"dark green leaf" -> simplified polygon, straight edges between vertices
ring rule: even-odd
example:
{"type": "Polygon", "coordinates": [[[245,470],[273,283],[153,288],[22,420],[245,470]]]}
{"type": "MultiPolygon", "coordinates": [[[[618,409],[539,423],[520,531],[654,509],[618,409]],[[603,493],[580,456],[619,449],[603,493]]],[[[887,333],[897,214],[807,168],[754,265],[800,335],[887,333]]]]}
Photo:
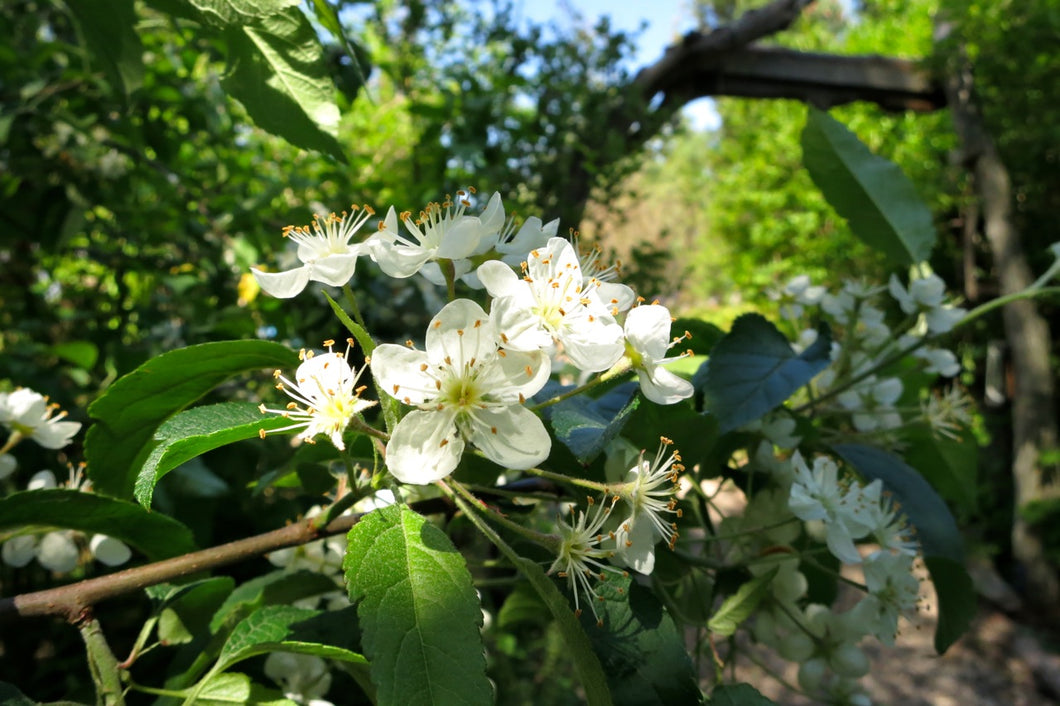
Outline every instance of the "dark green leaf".
{"type": "Polygon", "coordinates": [[[181,412],[167,420],[157,429],[153,437],[156,444],[147,457],[137,476],[134,492],[137,501],[149,508],[156,483],[171,470],[204,453],[230,443],[259,436],[261,430],[275,429],[290,425],[290,421],[279,415],[263,415],[256,404],[231,402],[199,407],[181,412]]]}
{"type": "Polygon", "coordinates": [[[636,383],[629,383],[617,387],[596,399],[580,395],[556,404],[550,415],[550,421],[557,439],[563,442],[581,463],[588,464],[620,433],[633,412],[639,406],[638,387],[636,383]]]}
{"type": "Polygon", "coordinates": [[[775,706],[774,702],[764,696],[751,685],[744,683],[721,685],[712,692],[710,700],[707,702],[707,706],[775,706]]]}
{"type": "Polygon", "coordinates": [[[959,508],[969,512],[975,509],[978,496],[977,480],[978,456],[978,447],[970,432],[961,440],[938,437],[926,426],[910,429],[906,436],[909,446],[902,452],[906,462],[921,473],[941,495],[959,508]]]}
{"type": "Polygon", "coordinates": [[[133,0],[71,0],[66,3],[74,17],[82,39],[90,51],[95,63],[106,73],[112,86],[127,95],[140,88],[144,79],[143,49],[136,27],[137,19],[133,0]]]}
{"type": "Polygon", "coordinates": [[[57,488],[17,492],[0,499],[0,540],[18,533],[18,529],[24,526],[50,527],[79,530],[88,533],[98,533],[116,538],[135,548],[153,560],[163,559],[194,551],[195,545],[190,530],[179,522],[165,515],[150,512],[131,502],[65,488],[57,488]]]}
{"type": "Polygon", "coordinates": [[[280,13],[269,15],[253,25],[235,26],[225,31],[229,54],[230,72],[223,80],[224,89],[242,104],[259,127],[297,146],[331,155],[341,161],[345,161],[343,150],[336,137],[340,113],[334,99],[335,86],[327,72],[322,49],[316,33],[300,9],[292,7],[280,13]]]}
{"type": "Polygon", "coordinates": [[[481,610],[464,561],[446,535],[407,507],[394,505],[370,513],[350,530],[344,567],[351,601],[358,605],[364,649],[371,662],[371,678],[376,687],[379,705],[445,704],[492,704],[493,692],[485,673],[485,662],[480,632],[481,610]]]}
{"type": "Polygon", "coordinates": [[[958,563],[963,563],[963,540],[953,517],[945,503],[917,471],[906,464],[902,459],[887,451],[874,447],[858,444],[838,444],[833,447],[836,453],[868,480],[880,479],[886,489],[890,491],[903,512],[915,528],[925,557],[944,557],[958,563]]]}
{"type": "Polygon", "coordinates": [[[0,706],[37,706],[37,703],[28,698],[17,689],[14,685],[0,681],[0,706]]]}
{"type": "Polygon", "coordinates": [[[738,590],[727,598],[708,622],[708,628],[711,632],[723,636],[732,636],[739,624],[746,620],[769,591],[771,582],[779,569],[774,568],[768,572],[754,578],[740,586],[738,590]]]}
{"type": "Polygon", "coordinates": [[[582,623],[608,677],[612,697],[616,705],[638,706],[642,705],[675,706],[700,703],[701,698],[694,666],[686,651],[681,635],[672,620],[652,593],[627,577],[610,577],[597,586],[598,595],[605,600],[593,604],[604,625],[598,626],[591,612],[587,611],[582,615],[582,623]]]}
{"type": "Polygon", "coordinates": [[[548,607],[529,582],[519,582],[505,599],[497,615],[497,625],[501,628],[508,628],[519,623],[526,622],[537,624],[548,618],[548,607]]]}
{"type": "Polygon", "coordinates": [[[286,604],[298,600],[340,590],[334,579],[321,573],[302,570],[294,572],[276,571],[250,580],[237,587],[228,597],[211,620],[210,627],[211,632],[217,633],[227,625],[231,626],[262,606],[276,604],[286,604]]]}
{"type": "Polygon", "coordinates": [[[934,640],[934,646],[938,654],[942,654],[967,631],[978,610],[978,597],[971,578],[963,564],[944,557],[934,556],[924,559],[938,597],[939,613],[934,640]]]}
{"type": "Polygon", "coordinates": [[[731,330],[714,348],[709,359],[703,387],[706,409],[716,417],[723,432],[735,429],[762,416],[781,404],[829,365],[831,337],[827,329],[820,330],[816,341],[800,354],[796,355],[787,339],[774,325],[758,314],[744,314],[735,321],[731,330]]]}
{"type": "Polygon", "coordinates": [[[132,497],[138,470],[137,457],[145,458],[155,430],[166,419],[190,404],[224,381],[238,374],[262,369],[295,367],[298,363],[296,353],[275,342],[247,340],[207,343],[169,352],[148,361],[110,386],[89,408],[89,414],[97,421],[86,434],[85,449],[89,472],[96,490],[117,496],[132,497]]]}
{"type": "Polygon", "coordinates": [[[273,651],[285,651],[306,654],[358,664],[367,664],[367,660],[359,652],[359,630],[355,609],[351,608],[337,611],[319,611],[280,605],[264,606],[249,615],[236,625],[221,651],[215,670],[225,670],[240,661],[273,651]]]}
{"type": "Polygon", "coordinates": [[[162,597],[159,610],[158,631],[159,640],[165,644],[180,644],[191,642],[195,637],[206,635],[212,616],[234,588],[234,580],[230,577],[223,576],[205,579],[181,586],[170,586],[167,594],[162,597]]]}
{"type": "Polygon", "coordinates": [[[848,221],[852,231],[870,246],[882,252],[899,265],[912,265],[928,259],[935,243],[936,235],[931,212],[919,197],[914,186],[896,164],[874,154],[847,128],[824,112],[811,108],[802,135],[803,160],[810,176],[833,208],[848,221]]]}

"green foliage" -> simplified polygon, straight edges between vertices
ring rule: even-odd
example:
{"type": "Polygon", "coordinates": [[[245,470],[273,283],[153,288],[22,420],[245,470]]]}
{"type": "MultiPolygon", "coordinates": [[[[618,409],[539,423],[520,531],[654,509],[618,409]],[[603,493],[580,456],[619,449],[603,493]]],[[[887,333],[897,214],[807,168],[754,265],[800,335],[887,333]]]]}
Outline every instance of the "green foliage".
{"type": "Polygon", "coordinates": [[[731,330],[714,348],[708,361],[702,387],[707,410],[719,420],[721,431],[728,431],[759,418],[781,404],[828,366],[831,340],[827,330],[820,331],[817,340],[802,353],[796,355],[787,339],[761,315],[747,314],[737,319],[731,330]]]}
{"type": "Polygon", "coordinates": [[[825,113],[811,109],[802,136],[803,160],[809,173],[828,201],[849,223],[854,233],[874,249],[883,252],[897,265],[912,265],[926,260],[934,247],[936,236],[931,213],[918,196],[914,187],[896,165],[871,153],[857,137],[825,113]]]}
{"type": "Polygon", "coordinates": [[[934,646],[938,654],[942,654],[967,631],[978,611],[978,603],[976,591],[971,578],[962,563],[940,556],[925,556],[924,561],[937,592],[939,605],[938,623],[935,631],[934,646]]]}
{"type": "Polygon", "coordinates": [[[713,691],[710,699],[707,703],[708,706],[771,706],[775,703],[764,696],[751,685],[744,683],[730,684],[720,686],[713,691]]]}
{"type": "Polygon", "coordinates": [[[637,387],[631,383],[614,388],[597,399],[580,396],[558,403],[551,411],[551,424],[557,439],[563,442],[583,465],[589,465],[623,429],[640,402],[637,387]]]}
{"type": "Polygon", "coordinates": [[[771,583],[778,570],[774,569],[755,577],[741,585],[738,590],[726,599],[710,619],[707,626],[710,631],[720,636],[727,637],[732,635],[740,624],[748,618],[771,589],[771,583]]]}
{"type": "Polygon", "coordinates": [[[195,549],[195,544],[188,528],[168,516],[152,513],[133,503],[67,488],[52,488],[12,493],[0,499],[0,540],[8,539],[27,527],[48,527],[72,529],[114,537],[134,547],[155,560],[181,555],[195,549]]]}
{"type": "Polygon", "coordinates": [[[224,671],[237,663],[255,656],[273,651],[288,651],[345,661],[359,665],[367,665],[367,660],[357,652],[359,632],[354,607],[330,612],[311,610],[281,605],[263,606],[236,624],[222,648],[215,667],[215,671],[224,671]]]}
{"type": "Polygon", "coordinates": [[[371,661],[371,677],[378,690],[379,704],[483,704],[492,702],[492,690],[486,677],[480,633],[481,613],[464,561],[445,534],[405,506],[392,506],[370,513],[350,531],[344,567],[351,602],[358,604],[365,653],[371,661]]]}

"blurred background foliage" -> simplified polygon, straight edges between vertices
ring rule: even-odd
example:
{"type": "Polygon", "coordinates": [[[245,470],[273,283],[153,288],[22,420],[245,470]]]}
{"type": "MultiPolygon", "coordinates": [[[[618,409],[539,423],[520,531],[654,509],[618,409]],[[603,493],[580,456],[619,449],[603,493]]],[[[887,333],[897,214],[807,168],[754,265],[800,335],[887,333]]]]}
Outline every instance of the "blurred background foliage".
{"type": "MultiPolygon", "coordinates": [[[[513,2],[422,0],[336,3],[346,42],[320,31],[341,117],[336,140],[346,161],[299,148],[258,128],[223,86],[229,45],[187,18],[158,10],[176,2],[137,4],[134,20],[143,51],[143,75],[116,78],[84,44],[72,6],[59,0],[7,0],[0,13],[0,385],[34,387],[86,422],[86,406],[106,385],[155,354],[198,342],[257,337],[314,347],[326,338],[345,338],[316,285],[292,301],[259,296],[247,269],[256,264],[279,270],[294,262],[281,228],[354,204],[413,210],[469,184],[482,193],[501,192],[509,212],[561,219],[560,234],[575,228],[622,259],[627,277],[646,295],[724,326],[740,311],[770,307],[765,291],[802,272],[830,285],[856,274],[885,280],[886,265],[857,241],[813,186],[801,164],[799,139],[806,108],[797,102],[719,98],[720,127],[702,131],[630,98],[631,56],[638,37],[614,30],[606,19],[539,25],[526,20],[513,2]],[[616,149],[623,140],[601,128],[616,105],[636,113],[653,137],[634,153],[616,149]],[[567,197],[587,177],[593,188],[588,203],[567,197]]],[[[819,0],[791,28],[767,41],[778,45],[832,53],[873,53],[922,59],[940,68],[957,42],[933,43],[934,17],[942,11],[974,63],[986,121],[1014,178],[1018,223],[1035,268],[1044,269],[1060,201],[1060,52],[1060,9],[1053,0],[819,0]]],[[[933,266],[954,288],[965,287],[961,235],[970,194],[947,112],[889,114],[865,103],[834,110],[874,151],[900,164],[934,210],[943,237],[933,266]]],[[[160,502],[195,529],[204,545],[276,526],[299,509],[233,491],[274,470],[283,439],[215,452],[160,487],[160,502]],[[216,507],[238,499],[240,509],[217,524],[216,507]]],[[[371,329],[383,339],[404,340],[418,331],[442,294],[418,280],[394,283],[365,262],[352,283],[371,329]]],[[[985,483],[983,542],[1007,541],[1005,458],[995,458],[985,483]]],[[[722,24],[761,2],[697,0],[691,9],[704,31],[722,24]]],[[[999,326],[995,318],[966,335],[967,384],[978,390],[985,345],[999,326]]],[[[58,662],[25,688],[41,698],[65,696],[58,662]]],[[[997,292],[982,243],[972,242],[976,276],[983,298],[997,292]]],[[[16,578],[6,566],[0,576],[6,595],[49,581],[45,574],[16,578]]],[[[498,671],[517,669],[526,647],[510,644],[498,671]]],[[[219,392],[227,398],[247,396],[271,383],[265,379],[219,392]]],[[[2,660],[17,670],[39,657],[40,645],[2,660]]],[[[20,479],[52,458],[27,448],[20,479]]],[[[60,461],[79,459],[76,445],[60,461]]]]}

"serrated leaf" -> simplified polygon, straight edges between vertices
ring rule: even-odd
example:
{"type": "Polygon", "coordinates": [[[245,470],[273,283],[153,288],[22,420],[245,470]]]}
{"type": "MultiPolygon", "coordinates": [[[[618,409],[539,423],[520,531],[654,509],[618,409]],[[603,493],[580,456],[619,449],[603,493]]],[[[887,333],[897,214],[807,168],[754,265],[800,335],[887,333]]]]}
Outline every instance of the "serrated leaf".
{"type": "Polygon", "coordinates": [[[914,186],[897,165],[882,157],[875,155],[847,128],[824,112],[810,108],[802,137],[803,161],[811,177],[829,203],[849,224],[853,233],[871,247],[882,252],[898,265],[912,265],[928,259],[936,241],[936,233],[931,212],[918,195],[914,186]]]}
{"type": "Polygon", "coordinates": [[[770,585],[778,570],[774,568],[768,572],[754,578],[740,586],[738,590],[727,598],[708,622],[708,629],[715,634],[728,637],[734,634],[739,624],[748,618],[770,589],[770,585]]]}
{"type": "Polygon", "coordinates": [[[235,582],[231,577],[221,576],[206,579],[182,586],[171,586],[169,592],[162,598],[158,613],[158,638],[164,644],[180,644],[191,642],[195,637],[206,634],[212,616],[234,588],[235,582]]]}
{"type": "Polygon", "coordinates": [[[299,706],[296,702],[286,698],[282,693],[253,682],[247,675],[238,673],[211,673],[204,684],[195,691],[194,697],[190,701],[197,706],[230,706],[234,704],[244,704],[248,706],[299,706]]]}
{"type": "Polygon", "coordinates": [[[762,695],[759,691],[749,684],[743,683],[739,684],[728,684],[719,686],[712,692],[710,700],[706,702],[708,706],[775,706],[775,702],[762,695]]]}
{"type": "Polygon", "coordinates": [[[637,383],[627,383],[617,387],[598,398],[576,396],[555,405],[550,416],[550,422],[557,439],[564,443],[581,463],[589,464],[602,452],[606,445],[620,433],[639,403],[637,383]]]}
{"type": "Polygon", "coordinates": [[[258,127],[282,138],[296,146],[325,153],[345,163],[344,151],[336,138],[340,114],[334,97],[335,86],[327,70],[322,47],[314,29],[300,9],[293,7],[260,19],[256,24],[231,27],[225,31],[230,72],[221,82],[225,90],[242,104],[258,127]]]}
{"type": "Polygon", "coordinates": [[[290,421],[279,415],[263,415],[256,404],[228,402],[185,410],[163,422],[153,435],[154,446],[139,471],[134,488],[135,498],[145,507],[150,507],[155,486],[169,471],[206,452],[237,441],[257,437],[261,431],[290,426],[290,421]]]}
{"type": "Polygon", "coordinates": [[[795,353],[786,337],[770,322],[759,314],[744,314],[735,321],[730,331],[714,348],[708,361],[705,375],[701,376],[707,411],[718,417],[721,432],[733,430],[764,415],[781,404],[828,366],[830,359],[831,336],[827,328],[821,329],[815,342],[800,354],[795,353]]]}
{"type": "Polygon", "coordinates": [[[485,673],[485,660],[480,632],[481,610],[465,562],[445,534],[407,507],[394,505],[370,513],[350,530],[344,568],[351,601],[358,605],[364,649],[371,662],[371,676],[380,706],[445,703],[450,704],[492,704],[493,690],[485,673]]]}
{"type": "Polygon", "coordinates": [[[701,700],[695,668],[687,653],[680,632],[652,592],[626,577],[610,577],[598,585],[597,592],[603,600],[593,604],[604,625],[598,626],[591,612],[587,611],[582,615],[582,624],[607,675],[612,697],[616,706],[679,706],[683,704],[699,704],[701,700]]]}
{"type": "Polygon", "coordinates": [[[81,37],[90,51],[93,61],[106,73],[111,85],[127,96],[142,86],[144,74],[143,49],[136,27],[137,18],[133,0],[72,0],[67,5],[74,17],[81,37]]]}
{"type": "Polygon", "coordinates": [[[132,497],[138,470],[137,457],[145,458],[155,430],[163,421],[192,403],[221,383],[235,375],[264,368],[283,368],[297,366],[297,353],[275,342],[249,340],[206,343],[169,352],[150,360],[117,381],[89,406],[89,414],[98,421],[86,433],[85,450],[89,474],[96,490],[121,497],[132,497]]]}
{"type": "Polygon", "coordinates": [[[186,0],[186,2],[197,10],[202,20],[209,24],[220,27],[250,24],[298,5],[298,0],[186,0]]]}
{"type": "Polygon", "coordinates": [[[359,652],[359,630],[355,608],[333,611],[320,611],[281,605],[261,607],[237,624],[223,646],[215,670],[225,670],[245,659],[275,651],[288,651],[363,665],[369,663],[359,652]]]}
{"type": "Polygon", "coordinates": [[[909,466],[899,457],[885,450],[861,444],[837,444],[832,447],[836,453],[868,480],[880,479],[915,529],[925,557],[943,557],[962,564],[964,555],[963,539],[949,508],[927,481],[914,469],[909,466]]]}
{"type": "Polygon", "coordinates": [[[210,632],[217,633],[227,625],[232,626],[252,612],[266,605],[291,603],[294,601],[331,592],[339,589],[334,579],[321,573],[303,570],[292,572],[280,571],[272,572],[245,582],[239,586],[231,593],[212,618],[210,624],[210,632]]]}
{"type": "Polygon", "coordinates": [[[939,612],[934,641],[936,652],[941,655],[958,639],[967,631],[978,610],[978,598],[971,578],[963,565],[947,558],[934,556],[924,559],[938,598],[939,612]]]}
{"type": "Polygon", "coordinates": [[[55,488],[17,492],[0,499],[0,542],[16,534],[25,526],[72,529],[88,533],[99,533],[119,539],[154,560],[165,559],[196,550],[191,531],[181,523],[165,515],[149,512],[135,503],[67,488],[55,488]]]}

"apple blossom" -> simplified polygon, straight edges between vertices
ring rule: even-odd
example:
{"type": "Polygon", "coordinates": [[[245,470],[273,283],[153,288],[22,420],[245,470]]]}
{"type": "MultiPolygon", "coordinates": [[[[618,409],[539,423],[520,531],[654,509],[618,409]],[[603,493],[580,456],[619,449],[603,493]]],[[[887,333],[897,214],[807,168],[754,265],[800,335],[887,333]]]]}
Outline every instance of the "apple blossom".
{"type": "Polygon", "coordinates": [[[671,346],[683,340],[683,336],[670,340],[671,317],[669,310],[659,304],[637,306],[629,311],[624,322],[626,353],[637,373],[641,389],[645,397],[658,404],[673,404],[692,396],[694,390],[691,383],[661,366],[688,354],[667,358],[666,353],[671,346]]]}
{"type": "MultiPolygon", "coordinates": [[[[62,421],[66,416],[66,412],[54,413],[60,408],[55,404],[49,404],[47,397],[27,388],[20,388],[8,393],[0,393],[0,423],[11,431],[12,437],[29,438],[45,448],[56,450],[66,447],[82,426],[79,422],[62,421]]],[[[13,445],[9,439],[8,446],[13,445]]]]}

